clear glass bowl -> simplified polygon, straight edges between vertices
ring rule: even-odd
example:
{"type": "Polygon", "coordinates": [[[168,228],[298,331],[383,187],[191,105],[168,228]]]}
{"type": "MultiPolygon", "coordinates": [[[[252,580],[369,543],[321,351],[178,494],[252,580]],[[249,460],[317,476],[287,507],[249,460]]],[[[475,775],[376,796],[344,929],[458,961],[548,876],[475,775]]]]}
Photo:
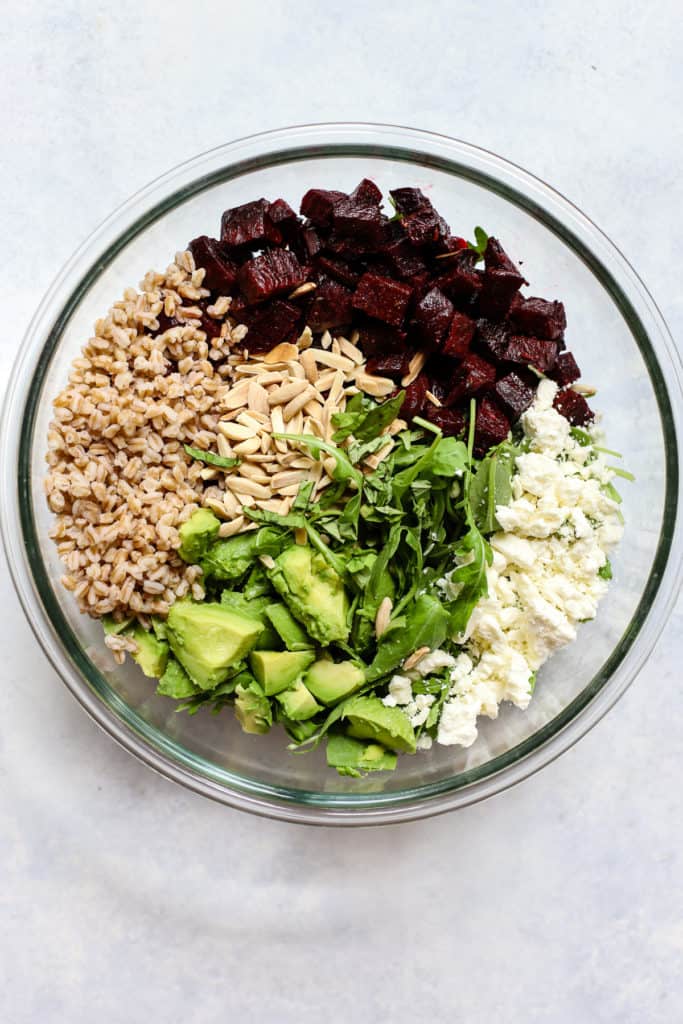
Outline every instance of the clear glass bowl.
{"type": "MultiPolygon", "coordinates": [[[[441,136],[404,128],[364,124],[334,124],[291,128],[239,140],[191,160],[149,185],[113,214],[76,253],[54,282],[31,323],[12,377],[3,417],[1,519],[6,549],[16,588],[36,637],[67,686],[96,721],[123,746],[163,774],[207,796],[246,810],[299,822],[352,825],[388,823],[425,816],[461,806],[501,790],[542,767],[593,726],[625,690],[652,649],[670,611],[680,580],[678,439],[681,431],[681,380],[679,360],[660,313],[636,273],[606,237],[572,204],[530,174],[481,149],[441,136]],[[72,598],[59,585],[60,565],[48,536],[50,518],[42,492],[46,433],[52,398],[67,378],[68,366],[99,316],[150,268],[163,268],[192,236],[216,233],[222,210],[260,196],[283,196],[295,206],[308,186],[351,189],[363,175],[375,179],[383,190],[410,184],[427,190],[456,232],[470,235],[476,223],[495,233],[526,269],[532,293],[564,300],[569,320],[568,341],[582,368],[584,380],[600,386],[595,405],[601,411],[610,446],[622,452],[638,483],[623,486],[626,534],[614,561],[614,582],[595,622],[582,625],[579,640],[557,655],[541,670],[534,699],[526,714],[506,705],[495,721],[483,719],[479,738],[471,749],[436,748],[427,754],[402,758],[397,772],[356,781],[340,778],[325,767],[321,752],[298,757],[286,751],[286,736],[278,729],[266,738],[244,735],[229,712],[216,716],[175,714],[173,702],[154,696],[153,687],[132,664],[117,668],[104,647],[99,626],[79,613],[72,598]]],[[[37,716],[36,733],[45,726],[37,716]]]]}

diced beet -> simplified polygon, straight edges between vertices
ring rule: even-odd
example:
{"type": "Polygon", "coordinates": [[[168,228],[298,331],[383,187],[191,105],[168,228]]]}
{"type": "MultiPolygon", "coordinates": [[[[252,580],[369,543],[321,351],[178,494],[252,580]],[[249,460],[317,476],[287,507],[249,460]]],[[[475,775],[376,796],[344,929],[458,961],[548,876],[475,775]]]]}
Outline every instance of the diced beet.
{"type": "Polygon", "coordinates": [[[442,268],[435,282],[453,301],[456,305],[471,302],[482,288],[483,275],[476,267],[478,255],[475,251],[468,249],[462,249],[458,254],[443,260],[437,261],[442,268]]]}
{"type": "Polygon", "coordinates": [[[505,317],[519,288],[527,283],[517,267],[504,251],[497,239],[489,237],[485,253],[485,270],[482,289],[479,298],[479,308],[482,315],[490,319],[499,320],[505,317]]]}
{"type": "Polygon", "coordinates": [[[398,328],[402,326],[413,289],[406,285],[372,273],[365,273],[361,278],[356,289],[353,300],[354,307],[362,312],[391,326],[398,328]]]}
{"type": "Polygon", "coordinates": [[[401,418],[409,422],[415,416],[420,414],[426,402],[426,393],[429,388],[429,383],[426,373],[421,373],[411,384],[406,387],[406,396],[401,408],[401,418]]]}
{"type": "Polygon", "coordinates": [[[287,250],[275,249],[267,251],[243,264],[238,273],[238,283],[242,292],[250,304],[264,301],[276,296],[287,294],[305,281],[306,273],[294,253],[287,250]]]}
{"type": "Polygon", "coordinates": [[[462,313],[454,311],[449,327],[442,344],[441,349],[442,353],[451,357],[460,359],[466,356],[471,345],[476,325],[474,320],[462,313]]]}
{"type": "Polygon", "coordinates": [[[465,429],[467,418],[465,413],[462,409],[441,408],[435,407],[431,402],[427,401],[424,411],[424,415],[427,420],[440,428],[445,436],[457,436],[462,435],[465,429]]]}
{"type": "Polygon", "coordinates": [[[310,189],[304,196],[301,202],[300,213],[318,226],[325,227],[330,225],[335,202],[347,198],[346,194],[340,191],[317,189],[310,189]]]}
{"type": "Polygon", "coordinates": [[[231,248],[238,248],[242,246],[249,246],[254,248],[267,244],[278,245],[282,243],[282,234],[271,220],[268,212],[270,204],[263,198],[227,210],[223,213],[221,221],[221,241],[231,248]]]}
{"type": "Polygon", "coordinates": [[[446,295],[434,286],[423,296],[416,306],[413,315],[412,324],[416,333],[423,343],[432,347],[437,347],[448,328],[454,311],[453,305],[446,295]]]}
{"type": "Polygon", "coordinates": [[[506,358],[506,353],[509,342],[509,335],[507,327],[502,324],[497,324],[481,318],[476,324],[476,333],[475,338],[477,346],[490,358],[495,361],[500,361],[506,358]]]}
{"type": "Polygon", "coordinates": [[[456,252],[468,249],[468,243],[464,238],[457,236],[449,235],[441,239],[440,245],[440,249],[444,254],[456,252]]]}
{"type": "Polygon", "coordinates": [[[378,206],[367,202],[353,195],[339,200],[333,206],[332,221],[335,238],[352,238],[356,244],[362,242],[372,247],[377,246],[381,240],[382,217],[378,206]]]}
{"type": "Polygon", "coordinates": [[[222,295],[230,295],[235,286],[238,268],[236,264],[223,254],[220,241],[204,236],[200,236],[191,241],[188,247],[193,256],[196,267],[203,267],[206,272],[203,282],[203,286],[222,295]]]}
{"type": "Polygon", "coordinates": [[[511,335],[503,358],[509,362],[532,366],[542,373],[546,373],[554,367],[558,354],[558,346],[557,342],[517,335],[511,335]]]}
{"type": "Polygon", "coordinates": [[[317,229],[314,226],[308,225],[301,230],[301,251],[303,259],[310,260],[317,256],[322,250],[324,243],[317,229]]]}
{"type": "Polygon", "coordinates": [[[562,387],[574,382],[581,376],[580,370],[571,352],[567,351],[561,351],[558,356],[554,367],[549,371],[548,375],[562,387]]]}
{"type": "Polygon", "coordinates": [[[433,205],[420,189],[408,187],[394,189],[389,191],[399,214],[409,214],[415,212],[419,209],[433,205]]]}
{"type": "Polygon", "coordinates": [[[364,177],[351,194],[351,197],[370,205],[380,205],[382,200],[382,193],[378,186],[370,179],[364,177]]]}
{"type": "Polygon", "coordinates": [[[204,311],[200,319],[201,329],[206,332],[208,340],[211,340],[220,336],[222,325],[222,320],[213,318],[204,311]]]}
{"type": "Polygon", "coordinates": [[[268,213],[272,222],[280,228],[284,224],[298,223],[298,218],[296,213],[284,199],[279,198],[269,204],[268,209],[268,213]]]}
{"type": "Polygon", "coordinates": [[[520,284],[528,284],[521,274],[517,265],[508,256],[497,239],[493,237],[489,237],[484,254],[485,266],[486,270],[500,270],[520,278],[520,284]]]}
{"type": "Polygon", "coordinates": [[[525,410],[532,404],[534,397],[534,389],[516,373],[512,371],[497,381],[494,390],[500,403],[513,422],[517,421],[525,410]]]}
{"type": "Polygon", "coordinates": [[[554,408],[564,416],[572,425],[579,426],[583,426],[594,419],[594,414],[584,397],[569,388],[557,392],[553,404],[554,408]]]}
{"type": "Polygon", "coordinates": [[[277,299],[268,304],[244,310],[238,318],[250,328],[242,345],[251,352],[268,351],[282,342],[294,341],[298,333],[301,315],[301,311],[295,306],[288,302],[277,299]]]}
{"type": "Polygon", "coordinates": [[[563,337],[566,326],[566,316],[563,304],[558,301],[548,301],[541,298],[533,297],[524,298],[517,294],[510,308],[509,319],[514,328],[520,333],[548,340],[557,340],[563,337]]]}
{"type": "Polygon", "coordinates": [[[316,264],[319,270],[325,274],[354,289],[360,279],[361,273],[356,271],[345,262],[328,256],[319,255],[316,259],[316,264]]]}
{"type": "Polygon", "coordinates": [[[430,355],[424,370],[428,378],[428,386],[433,395],[445,406],[451,390],[454,377],[458,370],[458,362],[441,354],[430,355]]]}
{"type": "Polygon", "coordinates": [[[449,234],[449,228],[446,222],[429,203],[429,207],[423,207],[403,217],[401,223],[411,244],[418,246],[423,246],[433,244],[449,234]]]}
{"type": "Polygon", "coordinates": [[[427,270],[425,261],[420,253],[405,239],[401,238],[393,241],[382,250],[382,254],[387,261],[393,273],[402,280],[408,281],[416,276],[425,274],[427,270]]]}
{"type": "Polygon", "coordinates": [[[510,430],[510,422],[505,414],[492,398],[486,397],[477,403],[475,433],[474,451],[477,457],[484,457],[490,448],[500,443],[506,439],[510,430]]]}
{"type": "Polygon", "coordinates": [[[406,349],[406,352],[400,353],[390,353],[382,356],[372,357],[367,360],[366,367],[367,372],[373,375],[387,377],[399,382],[409,371],[410,354],[406,349]]]}
{"type": "Polygon", "coordinates": [[[394,329],[380,323],[356,323],[359,334],[359,346],[366,357],[386,355],[384,354],[406,351],[406,332],[394,329]]]}
{"type": "Polygon", "coordinates": [[[496,380],[496,371],[495,366],[483,359],[475,353],[470,352],[461,363],[454,378],[452,387],[447,400],[449,405],[454,404],[462,399],[474,396],[493,388],[496,380]]]}
{"type": "Polygon", "coordinates": [[[353,313],[352,308],[352,291],[336,281],[321,277],[308,309],[307,322],[312,330],[317,332],[351,323],[353,313]]]}
{"type": "Polygon", "coordinates": [[[161,334],[174,327],[183,325],[183,322],[174,317],[168,317],[163,311],[158,314],[156,318],[158,322],[158,329],[155,331],[148,331],[148,333],[161,334]]]}

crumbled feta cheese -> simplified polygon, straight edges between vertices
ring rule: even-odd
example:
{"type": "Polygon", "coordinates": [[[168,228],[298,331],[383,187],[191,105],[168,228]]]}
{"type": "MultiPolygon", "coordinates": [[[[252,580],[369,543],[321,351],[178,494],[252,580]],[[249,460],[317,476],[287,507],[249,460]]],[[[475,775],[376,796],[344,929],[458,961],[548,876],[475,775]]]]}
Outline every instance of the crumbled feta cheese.
{"type": "Polygon", "coordinates": [[[396,674],[392,678],[388,687],[388,696],[393,698],[394,706],[399,705],[407,705],[413,700],[412,685],[411,680],[407,677],[396,674]]]}
{"type": "Polygon", "coordinates": [[[416,672],[422,677],[429,675],[442,668],[451,668],[455,665],[455,660],[453,656],[444,651],[438,649],[422,657],[415,667],[416,672]]]}

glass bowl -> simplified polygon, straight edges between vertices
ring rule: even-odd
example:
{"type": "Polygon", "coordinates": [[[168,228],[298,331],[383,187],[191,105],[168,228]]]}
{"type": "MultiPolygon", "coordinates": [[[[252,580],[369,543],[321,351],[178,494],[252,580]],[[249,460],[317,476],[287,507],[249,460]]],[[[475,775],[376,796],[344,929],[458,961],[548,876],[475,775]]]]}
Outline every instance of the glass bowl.
{"type": "Polygon", "coordinates": [[[411,129],[369,124],[332,124],[291,128],[239,140],[192,159],[146,187],[104,222],[66,265],[44,299],[29,328],[10,385],[3,417],[1,519],[6,549],[16,588],[34,633],[54,667],[83,707],[121,745],[164,775],[210,797],[245,810],[299,822],[351,825],[388,823],[435,814],[482,799],[526,777],[565,750],[598,721],[625,690],[651,650],[670,612],[680,580],[678,439],[681,431],[681,378],[678,357],[657,307],[630,265],[604,235],[576,207],[539,180],[495,155],[461,142],[411,129]],[[295,206],[308,186],[350,189],[364,176],[374,178],[383,190],[408,184],[426,189],[455,232],[469,235],[477,223],[494,233],[524,266],[534,294],[563,299],[569,316],[568,343],[578,358],[586,382],[600,385],[597,400],[610,447],[620,450],[638,482],[624,485],[625,538],[613,560],[614,582],[594,622],[582,625],[579,640],[555,656],[540,672],[534,700],[526,713],[504,705],[497,720],[482,719],[479,739],[470,749],[442,748],[401,760],[398,771],[358,780],[343,779],[327,769],[321,752],[296,756],[286,751],[286,736],[278,729],[266,738],[243,735],[231,714],[176,714],[173,702],[155,696],[153,684],[131,663],[117,668],[103,644],[99,625],[78,613],[74,600],[59,584],[61,568],[48,534],[50,519],[41,488],[51,400],[66,380],[69,365],[100,315],[151,267],[163,269],[192,236],[216,233],[222,210],[260,196],[283,196],[295,206]]]}

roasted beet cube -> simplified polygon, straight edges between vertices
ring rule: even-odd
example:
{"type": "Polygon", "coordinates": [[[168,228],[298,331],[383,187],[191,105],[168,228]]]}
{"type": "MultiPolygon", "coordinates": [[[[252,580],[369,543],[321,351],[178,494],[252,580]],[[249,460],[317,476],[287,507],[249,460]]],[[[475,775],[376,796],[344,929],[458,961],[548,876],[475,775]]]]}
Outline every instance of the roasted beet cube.
{"type": "Polygon", "coordinates": [[[417,304],[413,313],[412,326],[423,343],[431,347],[437,347],[448,328],[454,311],[453,305],[446,295],[434,286],[425,294],[417,304]]]}
{"type": "Polygon", "coordinates": [[[557,340],[563,337],[566,326],[566,317],[563,304],[558,301],[548,301],[541,298],[533,297],[524,298],[517,294],[509,310],[509,319],[514,329],[520,333],[548,340],[557,340]]]}
{"type": "Polygon", "coordinates": [[[458,363],[454,360],[440,354],[430,356],[425,368],[425,372],[428,378],[428,389],[442,404],[446,406],[454,378],[458,371],[458,363]]]}
{"type": "Polygon", "coordinates": [[[449,235],[441,239],[439,248],[443,254],[458,252],[469,248],[468,243],[464,238],[457,236],[449,235]]]}
{"type": "Polygon", "coordinates": [[[308,260],[312,259],[320,253],[323,247],[323,241],[315,227],[308,225],[302,229],[300,239],[302,256],[304,260],[308,260]]]}
{"type": "Polygon", "coordinates": [[[485,252],[485,270],[482,289],[479,298],[479,306],[481,314],[489,319],[500,320],[506,316],[515,296],[522,284],[527,283],[517,267],[504,251],[497,239],[489,238],[485,252]]]}
{"type": "Polygon", "coordinates": [[[533,366],[542,373],[546,373],[554,367],[558,354],[558,346],[557,342],[517,335],[511,335],[504,355],[505,361],[533,366]]]}
{"type": "Polygon", "coordinates": [[[361,273],[355,270],[346,263],[344,261],[327,256],[319,255],[316,259],[316,265],[319,271],[345,285],[354,289],[360,279],[361,273]]]}
{"type": "Polygon", "coordinates": [[[562,387],[574,382],[581,376],[580,370],[571,352],[567,351],[561,351],[558,356],[554,367],[549,371],[548,375],[562,387]]]}
{"type": "Polygon", "coordinates": [[[476,325],[474,320],[462,313],[455,311],[452,316],[448,330],[441,346],[442,353],[453,358],[463,359],[467,354],[472,341],[476,325]]]}
{"type": "Polygon", "coordinates": [[[405,239],[394,240],[382,249],[382,254],[394,274],[402,280],[409,281],[415,277],[424,275],[427,270],[427,266],[421,254],[405,239]]]}
{"type": "Polygon", "coordinates": [[[500,403],[513,422],[517,421],[525,410],[532,404],[534,397],[534,389],[518,374],[512,371],[497,381],[494,390],[500,403]]]}
{"type": "Polygon", "coordinates": [[[502,324],[497,324],[481,318],[476,324],[476,333],[475,338],[477,346],[490,358],[495,361],[500,361],[506,358],[506,353],[509,342],[509,335],[507,327],[502,324]]]}
{"type": "Polygon", "coordinates": [[[582,427],[594,419],[594,414],[584,397],[569,388],[569,389],[558,391],[553,402],[554,408],[569,421],[573,425],[582,427]]]}
{"type": "Polygon", "coordinates": [[[310,189],[303,197],[300,207],[300,213],[316,225],[322,227],[326,227],[330,225],[335,202],[347,198],[346,194],[340,191],[317,189],[310,189]]]}
{"type": "Polygon", "coordinates": [[[382,193],[378,186],[370,179],[364,178],[356,187],[351,194],[351,197],[366,204],[380,206],[382,199],[382,193]]]}
{"type": "Polygon", "coordinates": [[[279,227],[285,224],[298,223],[298,218],[296,213],[284,199],[278,198],[269,204],[268,209],[268,213],[272,222],[279,227]]]}
{"type": "Polygon", "coordinates": [[[222,325],[222,320],[213,318],[205,312],[203,312],[200,319],[200,324],[201,328],[207,335],[208,340],[210,341],[220,336],[222,325]]]}
{"type": "Polygon", "coordinates": [[[359,346],[366,357],[386,355],[385,354],[406,351],[406,333],[378,323],[356,323],[359,334],[359,346]]]}
{"type": "Polygon", "coordinates": [[[419,415],[425,405],[426,399],[426,393],[429,388],[429,383],[426,373],[421,373],[414,381],[405,388],[406,396],[402,405],[400,414],[401,418],[409,422],[414,416],[419,415]]]}
{"type": "Polygon", "coordinates": [[[528,284],[521,274],[518,267],[508,256],[497,239],[493,237],[489,237],[484,254],[485,266],[486,270],[500,270],[519,277],[520,279],[520,284],[528,284]]]}
{"type": "Polygon", "coordinates": [[[402,214],[409,214],[415,212],[419,209],[432,206],[431,202],[420,189],[408,187],[389,190],[397,211],[402,214]]]}
{"type": "Polygon", "coordinates": [[[287,250],[275,249],[267,251],[243,264],[238,273],[238,283],[242,292],[250,304],[264,301],[290,292],[305,281],[305,268],[302,267],[294,253],[287,250]]]}
{"type": "Polygon", "coordinates": [[[333,279],[321,278],[315,291],[308,310],[307,321],[312,330],[317,332],[350,323],[352,319],[352,291],[333,279]]]}
{"type": "Polygon", "coordinates": [[[423,207],[403,217],[401,222],[407,237],[414,246],[423,246],[437,243],[441,239],[448,236],[450,230],[444,219],[434,210],[430,203],[428,207],[423,207]]]}
{"type": "Polygon", "coordinates": [[[437,261],[440,268],[439,276],[435,279],[435,283],[453,300],[456,305],[470,303],[482,288],[483,275],[476,267],[478,255],[475,251],[468,249],[463,249],[453,256],[437,261]]]}
{"type": "Polygon", "coordinates": [[[153,331],[149,329],[145,332],[152,334],[161,334],[174,327],[182,325],[183,322],[174,317],[169,317],[162,311],[156,317],[158,324],[157,330],[153,331]]]}
{"type": "Polygon", "coordinates": [[[268,351],[281,342],[294,341],[298,333],[301,315],[301,311],[295,306],[288,302],[276,299],[270,303],[242,311],[238,318],[250,328],[243,344],[250,352],[259,352],[268,351]]]}
{"type": "Polygon", "coordinates": [[[464,433],[467,419],[464,411],[460,409],[443,408],[435,407],[431,402],[427,401],[424,411],[424,415],[427,420],[440,428],[445,436],[458,436],[464,433]]]}
{"type": "Polygon", "coordinates": [[[269,203],[263,198],[225,211],[222,216],[221,225],[221,241],[231,248],[238,248],[242,246],[248,246],[256,248],[266,244],[278,245],[282,243],[282,234],[273,223],[269,214],[269,203]]]}
{"type": "Polygon", "coordinates": [[[373,375],[387,377],[399,382],[408,373],[410,358],[410,354],[407,350],[402,353],[390,353],[382,356],[372,357],[367,360],[366,367],[367,372],[373,375]]]}
{"type": "Polygon", "coordinates": [[[477,403],[476,416],[474,451],[478,457],[483,457],[491,447],[499,444],[507,438],[510,428],[510,422],[505,414],[492,398],[486,397],[477,403]]]}
{"type": "Polygon", "coordinates": [[[398,328],[402,326],[413,290],[409,286],[369,272],[362,276],[354,293],[353,304],[356,309],[391,326],[398,328]]]}
{"type": "Polygon", "coordinates": [[[366,245],[374,247],[380,243],[382,236],[382,216],[378,206],[367,202],[352,195],[339,200],[333,205],[332,222],[335,238],[352,238],[357,244],[362,242],[366,245]]]}
{"type": "Polygon", "coordinates": [[[236,264],[223,254],[220,241],[205,236],[201,236],[191,241],[188,247],[193,256],[196,267],[203,267],[206,272],[203,282],[203,286],[222,295],[229,295],[235,286],[238,268],[236,264]]]}
{"type": "Polygon", "coordinates": [[[483,359],[475,353],[470,352],[461,363],[454,377],[452,388],[447,400],[449,405],[454,404],[462,399],[471,397],[487,391],[494,387],[496,376],[495,366],[483,359]]]}

